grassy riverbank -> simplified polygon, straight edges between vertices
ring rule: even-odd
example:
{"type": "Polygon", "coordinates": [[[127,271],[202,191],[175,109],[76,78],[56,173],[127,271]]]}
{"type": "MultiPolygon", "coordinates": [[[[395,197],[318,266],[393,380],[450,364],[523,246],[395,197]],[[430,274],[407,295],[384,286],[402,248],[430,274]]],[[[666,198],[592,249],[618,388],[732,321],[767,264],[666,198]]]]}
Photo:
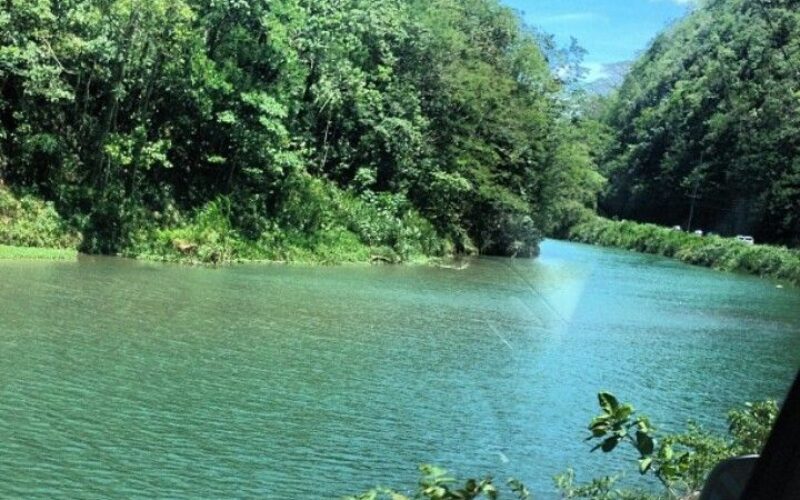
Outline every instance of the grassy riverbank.
{"type": "Polygon", "coordinates": [[[0,260],[73,260],[77,258],[81,235],[69,229],[51,203],[46,203],[35,197],[29,196],[15,197],[8,189],[0,188],[0,260]]]}
{"type": "MultiPolygon", "coordinates": [[[[454,245],[450,239],[439,235],[432,225],[415,210],[396,196],[382,195],[367,201],[312,180],[310,192],[296,200],[285,203],[282,219],[277,221],[259,218],[247,225],[241,220],[248,216],[237,211],[228,198],[220,197],[193,212],[183,213],[175,210],[170,213],[143,215],[139,228],[120,247],[119,255],[137,259],[196,264],[219,264],[241,262],[293,262],[327,264],[351,262],[375,262],[388,263],[417,262],[453,254],[454,245]],[[258,226],[252,231],[241,230],[244,225],[258,226]]],[[[52,204],[30,195],[16,195],[0,186],[0,259],[38,259],[61,260],[75,258],[79,249],[96,247],[93,242],[84,241],[84,235],[74,229],[75,221],[68,221],[61,217],[52,204]]]]}
{"type": "Polygon", "coordinates": [[[690,264],[709,267],[720,270],[740,272],[782,280],[800,286],[800,252],[783,247],[764,245],[746,245],[734,239],[715,236],[706,236],[702,237],[651,224],[645,224],[628,221],[615,221],[596,216],[588,221],[577,225],[570,230],[569,239],[573,241],[632,250],[674,258],[690,264]]]}
{"type": "Polygon", "coordinates": [[[50,248],[24,247],[20,247],[4,245],[0,245],[0,260],[75,260],[78,254],[77,250],[50,248]]]}
{"type": "Polygon", "coordinates": [[[293,203],[287,203],[282,221],[260,220],[255,231],[248,232],[240,229],[242,215],[236,212],[227,198],[220,197],[189,216],[176,216],[176,221],[159,227],[150,225],[136,234],[132,242],[126,246],[122,254],[129,257],[159,261],[214,264],[219,263],[264,261],[332,264],[348,262],[372,262],[399,263],[452,254],[454,246],[450,240],[439,235],[432,225],[411,207],[392,196],[377,196],[369,202],[315,182],[317,188],[313,194],[293,203]]]}

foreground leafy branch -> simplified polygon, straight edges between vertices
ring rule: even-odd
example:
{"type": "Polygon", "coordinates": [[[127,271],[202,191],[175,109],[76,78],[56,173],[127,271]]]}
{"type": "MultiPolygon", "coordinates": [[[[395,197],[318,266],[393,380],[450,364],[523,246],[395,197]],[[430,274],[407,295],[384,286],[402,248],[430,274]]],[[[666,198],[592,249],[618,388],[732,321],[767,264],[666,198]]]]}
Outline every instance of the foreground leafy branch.
{"type": "MultiPolygon", "coordinates": [[[[447,470],[431,465],[421,465],[420,470],[422,476],[417,489],[414,493],[406,494],[387,488],[377,488],[356,496],[348,497],[344,500],[378,500],[383,499],[398,500],[470,500],[482,498],[489,500],[497,500],[501,494],[490,476],[480,480],[474,479],[467,479],[461,487],[454,486],[458,480],[448,475],[447,470]]],[[[507,484],[518,500],[527,500],[532,498],[528,490],[523,483],[515,479],[509,479],[507,484]]]]}
{"type": "MultiPolygon", "coordinates": [[[[587,440],[596,443],[591,451],[601,450],[606,454],[623,447],[636,451],[639,475],[655,477],[664,488],[662,492],[656,492],[646,486],[635,489],[617,487],[622,474],[597,477],[586,483],[577,483],[575,473],[571,468],[553,478],[556,488],[563,499],[614,500],[669,500],[690,496],[701,488],[713,467],[723,460],[736,456],[759,453],[769,435],[778,413],[778,404],[772,400],[747,404],[728,413],[728,437],[716,435],[691,422],[681,434],[659,434],[648,417],[638,414],[630,403],[621,403],[613,394],[602,392],[597,395],[601,414],[593,418],[588,427],[591,433],[587,440]]],[[[381,487],[344,499],[349,500],[468,500],[477,499],[498,500],[506,494],[519,500],[532,500],[533,496],[524,484],[516,479],[509,479],[503,487],[498,486],[490,476],[480,479],[468,479],[460,483],[444,469],[431,465],[421,465],[421,478],[415,490],[403,491],[381,487]]]]}
{"type": "Polygon", "coordinates": [[[674,485],[688,470],[689,452],[676,453],[672,446],[671,441],[666,439],[659,443],[655,437],[655,430],[647,416],[634,416],[635,410],[631,404],[621,404],[611,393],[601,392],[598,396],[599,405],[603,413],[593,418],[589,426],[592,435],[586,440],[603,440],[591,450],[601,449],[605,454],[613,451],[621,443],[630,444],[639,455],[638,464],[640,474],[652,473],[672,494],[674,485]]]}
{"type": "Polygon", "coordinates": [[[669,498],[673,498],[690,493],[701,488],[709,472],[720,461],[736,456],[759,453],[764,444],[775,421],[778,411],[777,403],[771,400],[745,404],[744,408],[732,410],[728,415],[730,438],[726,439],[709,433],[696,424],[690,422],[685,433],[659,435],[647,416],[638,415],[631,404],[619,402],[615,396],[606,392],[600,392],[597,398],[602,413],[592,419],[588,427],[592,434],[586,441],[600,441],[592,449],[610,453],[622,444],[628,444],[638,455],[638,470],[641,475],[653,475],[664,487],[669,498]]]}

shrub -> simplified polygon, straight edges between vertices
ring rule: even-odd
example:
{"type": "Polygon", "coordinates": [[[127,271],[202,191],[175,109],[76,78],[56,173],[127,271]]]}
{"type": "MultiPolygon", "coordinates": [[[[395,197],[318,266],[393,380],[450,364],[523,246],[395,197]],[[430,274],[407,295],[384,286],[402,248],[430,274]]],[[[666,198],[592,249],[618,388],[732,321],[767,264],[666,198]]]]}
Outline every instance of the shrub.
{"type": "Polygon", "coordinates": [[[598,217],[572,227],[569,236],[570,240],[605,246],[616,247],[675,258],[690,264],[704,266],[726,271],[735,271],[784,280],[800,286],[800,252],[783,247],[764,245],[745,245],[735,239],[716,236],[701,237],[651,224],[644,224],[627,221],[615,221],[598,217]]]}
{"type": "MultiPolygon", "coordinates": [[[[663,491],[653,491],[649,489],[622,489],[617,486],[621,475],[602,476],[585,483],[576,483],[576,473],[571,469],[554,477],[555,486],[563,499],[616,500],[673,500],[679,498],[695,498],[710,472],[719,462],[734,456],[759,453],[765,444],[778,413],[777,403],[771,400],[747,404],[728,413],[729,436],[715,435],[690,422],[686,431],[679,434],[660,434],[646,416],[638,414],[631,404],[621,403],[610,393],[599,393],[598,398],[601,414],[593,418],[588,428],[591,434],[586,440],[598,442],[591,451],[600,449],[607,454],[624,446],[632,449],[638,458],[637,469],[641,476],[654,476],[664,487],[663,491]]],[[[421,465],[421,478],[416,489],[404,491],[381,487],[350,497],[345,500],[431,500],[484,499],[514,498],[525,500],[533,498],[524,484],[513,478],[508,480],[505,488],[495,483],[491,477],[458,481],[449,475],[446,470],[430,465],[421,465]]]]}
{"type": "Polygon", "coordinates": [[[602,413],[593,419],[588,428],[591,434],[587,440],[599,442],[592,449],[609,453],[621,446],[631,447],[638,457],[638,468],[641,475],[651,475],[664,485],[666,495],[670,498],[680,497],[701,489],[708,475],[716,464],[726,459],[747,454],[759,454],[765,444],[778,413],[777,403],[771,400],[755,403],[748,403],[742,408],[733,410],[728,414],[729,437],[717,436],[692,423],[684,433],[660,435],[647,416],[638,415],[632,405],[620,402],[610,393],[599,393],[598,400],[602,413]]]}
{"type": "Polygon", "coordinates": [[[76,249],[81,242],[81,235],[69,229],[67,225],[55,209],[52,203],[43,201],[31,195],[24,195],[18,198],[5,188],[0,187],[0,244],[27,247],[43,247],[67,249],[76,249]]]}
{"type": "Polygon", "coordinates": [[[125,254],[133,257],[212,264],[251,260],[292,261],[327,263],[379,260],[385,262],[403,262],[419,258],[442,255],[452,252],[453,245],[438,234],[431,224],[416,211],[403,195],[366,193],[359,196],[339,189],[327,182],[308,176],[298,176],[287,196],[282,200],[274,214],[270,214],[267,207],[253,201],[252,197],[243,200],[221,196],[208,203],[188,218],[166,228],[152,228],[140,231],[125,254]]]}

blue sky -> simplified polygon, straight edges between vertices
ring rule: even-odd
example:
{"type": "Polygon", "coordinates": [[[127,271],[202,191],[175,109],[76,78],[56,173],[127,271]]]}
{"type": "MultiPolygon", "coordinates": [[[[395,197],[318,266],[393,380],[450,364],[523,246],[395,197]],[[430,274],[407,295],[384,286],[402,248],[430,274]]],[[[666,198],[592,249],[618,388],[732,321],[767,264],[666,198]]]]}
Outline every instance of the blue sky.
{"type": "Polygon", "coordinates": [[[556,36],[562,45],[568,44],[570,35],[578,39],[580,45],[588,50],[584,64],[589,70],[589,81],[603,76],[602,65],[610,63],[631,60],[647,47],[651,39],[673,21],[683,16],[691,7],[693,0],[500,0],[505,4],[524,12],[526,22],[556,36]]]}

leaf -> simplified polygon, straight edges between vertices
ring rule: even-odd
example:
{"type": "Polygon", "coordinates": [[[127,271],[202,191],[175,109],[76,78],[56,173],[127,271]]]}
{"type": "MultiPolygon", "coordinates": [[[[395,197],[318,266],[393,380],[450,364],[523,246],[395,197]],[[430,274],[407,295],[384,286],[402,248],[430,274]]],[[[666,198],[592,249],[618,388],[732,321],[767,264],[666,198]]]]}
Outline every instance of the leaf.
{"type": "Polygon", "coordinates": [[[224,124],[234,124],[238,121],[236,116],[233,111],[229,110],[225,110],[217,114],[217,122],[224,124]]]}
{"type": "Polygon", "coordinates": [[[654,430],[651,425],[649,420],[647,417],[639,416],[636,421],[636,425],[640,431],[648,433],[654,430]]]}
{"type": "Polygon", "coordinates": [[[653,461],[653,457],[648,457],[639,460],[639,468],[640,474],[644,474],[647,473],[651,466],[653,461]]]}
{"type": "Polygon", "coordinates": [[[592,437],[587,439],[591,439],[594,437],[602,437],[608,432],[609,428],[608,422],[609,418],[607,415],[602,415],[604,416],[595,417],[587,428],[592,432],[592,437]]]}
{"type": "Polygon", "coordinates": [[[605,392],[598,393],[598,399],[601,409],[608,414],[614,414],[619,407],[619,403],[615,396],[609,393],[605,392]]]}
{"type": "Polygon", "coordinates": [[[635,412],[632,406],[628,404],[624,404],[620,406],[614,413],[614,417],[619,420],[626,420],[635,412]]]}
{"type": "Polygon", "coordinates": [[[512,492],[516,494],[519,500],[530,500],[531,496],[530,492],[525,485],[525,484],[518,480],[511,477],[507,482],[512,492]]]}
{"type": "Polygon", "coordinates": [[[642,456],[648,456],[653,454],[655,444],[653,439],[650,435],[645,432],[641,431],[636,431],[636,447],[639,452],[642,456]]]}
{"type": "Polygon", "coordinates": [[[601,415],[593,418],[589,426],[590,429],[597,427],[604,426],[602,427],[607,427],[610,416],[608,415],[601,415]]]}
{"type": "Polygon", "coordinates": [[[604,440],[601,446],[602,451],[606,453],[610,452],[615,449],[615,448],[619,442],[619,437],[611,437],[604,440]]]}

